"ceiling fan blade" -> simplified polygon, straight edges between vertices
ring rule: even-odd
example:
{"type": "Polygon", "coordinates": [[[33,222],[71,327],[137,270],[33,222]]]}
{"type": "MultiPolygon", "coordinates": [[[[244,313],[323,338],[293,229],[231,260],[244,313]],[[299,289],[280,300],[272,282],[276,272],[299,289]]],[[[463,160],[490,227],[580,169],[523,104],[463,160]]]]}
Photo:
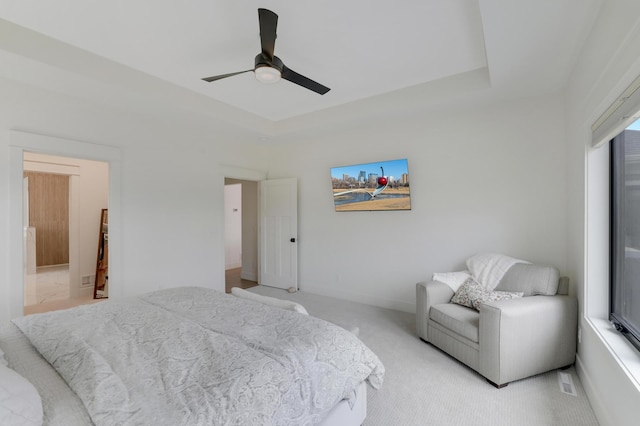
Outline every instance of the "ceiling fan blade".
{"type": "Polygon", "coordinates": [[[269,61],[273,61],[278,15],[267,9],[259,8],[258,10],[259,18],[260,34],[262,53],[269,61]]]}
{"type": "Polygon", "coordinates": [[[231,73],[220,75],[204,78],[201,79],[208,82],[211,82],[229,77],[244,73],[251,71],[255,71],[252,69],[248,69],[250,70],[247,70],[231,73]]]}
{"type": "Polygon", "coordinates": [[[331,89],[306,77],[300,74],[299,74],[283,65],[282,74],[282,78],[291,82],[299,85],[315,92],[321,95],[323,95],[331,89]]]}

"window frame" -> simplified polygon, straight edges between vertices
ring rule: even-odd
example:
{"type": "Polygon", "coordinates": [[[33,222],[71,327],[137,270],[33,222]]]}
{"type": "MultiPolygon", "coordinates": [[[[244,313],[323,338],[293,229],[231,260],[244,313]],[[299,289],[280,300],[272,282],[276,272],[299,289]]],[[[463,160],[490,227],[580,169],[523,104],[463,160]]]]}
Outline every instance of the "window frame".
{"type": "MultiPolygon", "coordinates": [[[[625,217],[627,184],[626,175],[626,151],[625,146],[628,134],[626,129],[610,140],[610,194],[609,198],[610,218],[609,224],[610,230],[610,272],[609,295],[609,320],[620,333],[640,352],[640,323],[636,324],[628,320],[623,309],[625,284],[626,262],[627,254],[625,242],[626,238],[625,217]]],[[[635,310],[640,311],[640,306],[634,306],[635,310]]],[[[638,254],[640,259],[640,250],[638,254]]]]}

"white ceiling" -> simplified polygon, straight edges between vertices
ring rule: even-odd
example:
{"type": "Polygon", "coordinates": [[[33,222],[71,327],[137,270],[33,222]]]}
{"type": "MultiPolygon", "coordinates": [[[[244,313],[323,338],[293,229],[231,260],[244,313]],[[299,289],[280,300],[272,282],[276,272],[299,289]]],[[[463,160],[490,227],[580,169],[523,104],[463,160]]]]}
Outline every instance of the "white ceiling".
{"type": "Polygon", "coordinates": [[[259,129],[305,122],[311,116],[358,109],[366,105],[397,105],[400,94],[422,93],[439,85],[451,95],[480,87],[520,97],[560,90],[564,85],[603,0],[404,0],[396,2],[378,0],[324,1],[136,0],[91,1],[87,0],[1,0],[0,7],[0,76],[99,100],[124,103],[171,102],[180,108],[211,115],[259,129]],[[201,81],[203,77],[250,69],[260,48],[257,10],[261,6],[279,14],[275,53],[290,68],[332,89],[324,97],[284,80],[272,86],[258,83],[250,72],[211,83],[201,81]],[[463,84],[465,80],[477,82],[480,75],[483,84],[463,84]]]}

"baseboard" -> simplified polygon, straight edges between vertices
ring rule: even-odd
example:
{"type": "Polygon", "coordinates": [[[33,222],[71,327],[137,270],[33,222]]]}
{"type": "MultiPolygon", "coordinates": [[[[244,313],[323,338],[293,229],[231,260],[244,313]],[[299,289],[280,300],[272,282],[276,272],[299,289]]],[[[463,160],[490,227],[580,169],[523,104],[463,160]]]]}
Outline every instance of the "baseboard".
{"type": "Polygon", "coordinates": [[[588,399],[596,417],[601,424],[614,424],[612,419],[609,418],[608,412],[601,400],[598,389],[594,384],[588,372],[586,371],[579,355],[576,355],[575,367],[578,377],[579,377],[588,399]]]}
{"type": "Polygon", "coordinates": [[[254,272],[242,270],[241,273],[241,279],[247,280],[250,281],[257,282],[258,280],[257,274],[254,272]]]}
{"type": "Polygon", "coordinates": [[[300,290],[308,293],[313,294],[361,303],[374,306],[411,313],[415,313],[416,307],[414,302],[407,302],[393,299],[383,298],[359,293],[343,291],[345,290],[322,287],[310,284],[300,284],[299,287],[300,290]]]}
{"type": "Polygon", "coordinates": [[[91,286],[83,286],[79,287],[77,294],[79,298],[92,298],[94,294],[94,287],[93,285],[91,286]]]}

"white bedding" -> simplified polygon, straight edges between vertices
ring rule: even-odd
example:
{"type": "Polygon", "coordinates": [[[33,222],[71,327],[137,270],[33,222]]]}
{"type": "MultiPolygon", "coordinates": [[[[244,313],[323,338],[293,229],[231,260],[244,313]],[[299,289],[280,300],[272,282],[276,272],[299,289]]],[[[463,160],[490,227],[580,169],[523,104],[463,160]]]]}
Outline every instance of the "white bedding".
{"type": "Polygon", "coordinates": [[[44,415],[43,426],[86,426],[92,424],[89,416],[80,400],[56,372],[37,352],[18,328],[14,324],[8,323],[0,327],[0,348],[6,351],[5,355],[10,367],[30,381],[40,393],[44,415]]]}
{"type": "Polygon", "coordinates": [[[2,363],[0,363],[0,424],[4,426],[38,426],[42,425],[43,419],[43,412],[41,398],[35,387],[29,381],[19,374],[2,363]]]}
{"type": "Polygon", "coordinates": [[[68,310],[28,316],[14,320],[36,348],[54,367],[83,401],[95,424],[256,424],[299,425],[319,423],[336,403],[349,396],[360,382],[367,379],[375,389],[382,385],[384,368],[376,356],[359,340],[349,332],[326,321],[201,288],[178,288],[151,293],[135,298],[114,302],[110,301],[68,310]]]}

